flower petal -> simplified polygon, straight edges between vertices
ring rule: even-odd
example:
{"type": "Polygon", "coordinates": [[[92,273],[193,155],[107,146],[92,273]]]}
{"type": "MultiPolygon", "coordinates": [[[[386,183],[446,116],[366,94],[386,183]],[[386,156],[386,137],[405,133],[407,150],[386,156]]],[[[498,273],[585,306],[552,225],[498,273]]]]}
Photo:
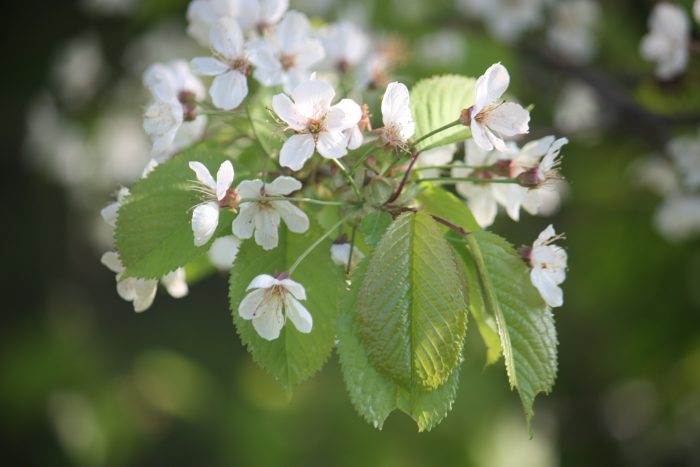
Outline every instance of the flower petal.
{"type": "Polygon", "coordinates": [[[538,290],[543,299],[549,306],[554,307],[562,306],[563,302],[563,291],[552,279],[550,275],[545,271],[537,267],[534,267],[531,272],[531,280],[533,284],[538,290]]]}
{"type": "Polygon", "coordinates": [[[359,105],[351,99],[342,99],[340,102],[331,107],[327,114],[325,123],[326,127],[329,131],[342,131],[357,126],[362,116],[362,111],[359,105]]]}
{"type": "Polygon", "coordinates": [[[382,99],[381,107],[383,122],[385,126],[407,121],[412,121],[412,116],[409,105],[410,99],[408,89],[404,84],[397,82],[390,82],[382,99]]]}
{"type": "Polygon", "coordinates": [[[302,131],[306,129],[308,119],[300,113],[295,105],[287,95],[283,94],[278,94],[272,97],[272,107],[274,112],[292,129],[296,131],[302,131]]]}
{"type": "Polygon", "coordinates": [[[189,291],[184,268],[179,268],[161,278],[161,283],[165,286],[168,293],[170,295],[174,298],[181,298],[187,295],[189,291]]]}
{"type": "Polygon", "coordinates": [[[263,192],[264,183],[259,179],[255,179],[253,180],[245,180],[240,183],[237,187],[238,194],[243,198],[256,198],[262,196],[263,192]]]}
{"type": "Polygon", "coordinates": [[[191,63],[194,70],[197,74],[207,76],[216,76],[226,72],[231,69],[228,65],[212,57],[199,57],[192,59],[191,63]]]}
{"type": "Polygon", "coordinates": [[[243,203],[240,208],[238,214],[232,222],[232,233],[241,239],[247,239],[252,237],[255,228],[254,219],[258,211],[257,207],[257,203],[243,203]]]}
{"type": "Polygon", "coordinates": [[[518,104],[511,102],[505,102],[489,110],[485,120],[485,125],[498,134],[502,136],[512,136],[520,134],[524,134],[529,132],[529,127],[530,115],[528,111],[518,104]]]}
{"type": "Polygon", "coordinates": [[[303,211],[288,201],[277,201],[272,203],[273,205],[287,226],[289,230],[295,233],[305,233],[309,228],[309,219],[303,211]]]}
{"type": "Polygon", "coordinates": [[[296,299],[301,300],[306,300],[306,295],[305,288],[300,283],[288,278],[280,280],[280,284],[284,286],[296,299]]]}
{"type": "Polygon", "coordinates": [[[219,271],[229,271],[233,265],[237,256],[240,246],[240,241],[235,235],[227,235],[229,236],[220,237],[214,240],[207,254],[209,260],[219,271]]]}
{"type": "Polygon", "coordinates": [[[267,293],[267,289],[257,289],[245,296],[239,305],[238,310],[239,316],[245,320],[250,320],[260,315],[262,310],[260,310],[265,298],[265,294],[267,293]]]}
{"type": "Polygon", "coordinates": [[[214,192],[217,190],[217,186],[216,182],[211,175],[207,167],[200,162],[196,161],[190,161],[189,164],[190,169],[194,171],[196,175],[197,180],[201,183],[209,188],[214,192]]]}
{"type": "Polygon", "coordinates": [[[135,312],[142,312],[148,309],[153,303],[157,290],[157,281],[153,280],[135,279],[133,284],[134,292],[133,306],[135,312]]]}
{"type": "Polygon", "coordinates": [[[194,244],[199,247],[207,243],[214,234],[218,225],[220,209],[217,202],[212,201],[198,205],[194,210],[191,223],[194,236],[194,244]]]}
{"type": "Polygon", "coordinates": [[[292,177],[286,176],[278,176],[275,180],[268,184],[265,184],[265,193],[269,196],[273,196],[288,195],[302,188],[302,183],[292,177]]]}
{"type": "Polygon", "coordinates": [[[275,209],[265,208],[263,209],[259,209],[257,214],[254,218],[255,228],[255,239],[256,243],[266,250],[270,250],[274,248],[278,245],[278,230],[280,222],[280,215],[275,209]]]}
{"type": "Polygon", "coordinates": [[[217,173],[216,188],[216,194],[219,201],[223,199],[231,185],[233,181],[234,177],[234,169],[230,160],[225,160],[221,165],[217,173]]]}
{"type": "Polygon", "coordinates": [[[109,251],[103,254],[101,258],[102,265],[103,264],[113,272],[119,274],[125,271],[125,269],[116,252],[109,251]]]}
{"type": "Polygon", "coordinates": [[[313,155],[315,147],[314,137],[310,134],[298,134],[290,137],[284,144],[281,149],[279,161],[283,167],[287,167],[295,171],[301,170],[306,161],[313,155]]]}
{"type": "Polygon", "coordinates": [[[244,52],[244,38],[240,27],[236,19],[232,17],[223,17],[212,26],[210,34],[210,41],[214,50],[227,59],[232,60],[241,58],[244,52]]]}
{"type": "Polygon", "coordinates": [[[230,71],[216,77],[212,83],[209,93],[213,103],[217,107],[224,110],[233,110],[239,106],[248,93],[247,79],[242,73],[236,70],[228,70],[230,71]]]}
{"type": "MultiPolygon", "coordinates": [[[[470,126],[471,131],[473,140],[472,141],[480,148],[486,151],[490,151],[494,149],[494,147],[487,135],[488,130],[474,119],[473,119],[470,126]]],[[[471,141],[467,141],[468,144],[471,141]]]]}
{"type": "Polygon", "coordinates": [[[282,311],[283,307],[283,302],[278,299],[273,299],[268,301],[265,305],[261,306],[262,309],[260,314],[252,320],[253,326],[257,333],[264,339],[271,341],[278,338],[285,321],[284,316],[282,311]]]}
{"type": "Polygon", "coordinates": [[[285,308],[287,317],[291,320],[299,332],[307,334],[311,332],[313,325],[313,319],[311,315],[305,307],[301,303],[291,296],[287,295],[285,303],[287,308],[285,308]]]}
{"type": "Polygon", "coordinates": [[[477,112],[489,104],[495,102],[500,99],[507,89],[509,85],[510,78],[508,72],[504,66],[498,62],[487,69],[485,73],[477,80],[475,94],[475,108],[477,112]]]}
{"type": "Polygon", "coordinates": [[[280,281],[276,279],[272,276],[265,274],[260,274],[253,279],[248,286],[246,290],[257,289],[267,289],[280,284],[280,281]]]}
{"type": "Polygon", "coordinates": [[[320,155],[329,159],[336,159],[345,156],[347,153],[348,135],[338,131],[323,131],[318,136],[317,149],[320,155]]]}
{"type": "Polygon", "coordinates": [[[321,120],[329,110],[331,102],[335,96],[335,92],[332,86],[326,82],[321,80],[311,79],[300,84],[292,90],[291,96],[295,103],[298,111],[307,118],[321,120]]]}

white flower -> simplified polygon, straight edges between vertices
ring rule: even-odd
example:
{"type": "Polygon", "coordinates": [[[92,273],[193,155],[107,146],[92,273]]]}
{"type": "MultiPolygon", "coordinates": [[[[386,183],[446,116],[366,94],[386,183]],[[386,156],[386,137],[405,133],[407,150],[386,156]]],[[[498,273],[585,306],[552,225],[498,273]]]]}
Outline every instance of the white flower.
{"type": "Polygon", "coordinates": [[[331,246],[331,258],[335,265],[341,266],[346,269],[348,268],[348,262],[350,262],[350,266],[349,270],[352,271],[362,260],[365,256],[355,245],[352,249],[350,244],[350,243],[345,242],[343,243],[336,243],[331,246]],[[352,250],[352,257],[350,260],[351,251],[352,250]]]}
{"type": "MultiPolygon", "coordinates": [[[[457,144],[450,144],[423,151],[420,155],[415,164],[416,168],[447,165],[451,163],[457,150],[457,144]]],[[[440,169],[428,169],[418,171],[421,177],[426,178],[437,178],[440,174],[440,169]]]]}
{"type": "Polygon", "coordinates": [[[516,184],[488,183],[494,176],[490,171],[471,168],[476,166],[485,168],[492,165],[505,156],[497,151],[488,151],[481,148],[472,140],[467,140],[465,147],[465,165],[470,166],[464,168],[458,167],[452,169],[452,177],[461,178],[471,177],[484,179],[484,183],[460,182],[455,185],[456,191],[465,198],[476,220],[482,228],[489,226],[495,221],[499,202],[505,207],[510,217],[514,220],[518,221],[523,188],[516,184]]]}
{"type": "Polygon", "coordinates": [[[279,21],[287,10],[289,5],[289,0],[240,0],[241,4],[241,9],[238,19],[243,29],[248,30],[256,30],[260,32],[264,32],[274,26],[279,21]]]}
{"type": "Polygon", "coordinates": [[[631,166],[629,170],[631,176],[636,185],[646,189],[662,197],[676,194],[680,192],[680,184],[676,170],[673,163],[666,158],[655,156],[645,158],[636,160],[631,166]]]}
{"type": "Polygon", "coordinates": [[[388,75],[391,67],[392,62],[388,53],[380,51],[381,52],[374,52],[367,57],[358,69],[355,90],[361,92],[370,87],[375,88],[382,87],[386,84],[388,75]]]}
{"type": "Polygon", "coordinates": [[[700,234],[700,196],[696,195],[672,195],[667,197],[657,211],[654,217],[654,223],[658,231],[670,242],[679,242],[687,240],[700,234]]]}
{"type": "Polygon", "coordinates": [[[148,309],[153,303],[157,289],[158,284],[157,280],[152,280],[133,278],[121,279],[122,274],[124,273],[125,269],[116,252],[107,252],[101,257],[101,262],[113,272],[116,273],[117,291],[120,297],[127,301],[133,302],[134,311],[138,312],[142,312],[148,309]]]}
{"type": "Polygon", "coordinates": [[[524,32],[538,26],[543,21],[543,6],[549,0],[471,0],[462,2],[465,9],[469,9],[483,19],[490,34],[502,41],[512,43],[519,39],[524,32]]]}
{"type": "Polygon", "coordinates": [[[560,163],[560,153],[563,146],[568,143],[568,139],[564,138],[557,139],[553,136],[549,136],[529,143],[520,150],[520,154],[513,160],[518,168],[512,175],[520,177],[523,184],[531,188],[523,188],[522,206],[525,210],[534,215],[539,213],[542,206],[554,188],[549,182],[557,178],[557,170],[560,163]],[[531,169],[528,165],[539,159],[531,169]]]}
{"type": "Polygon", "coordinates": [[[601,125],[604,114],[601,110],[601,106],[595,93],[589,86],[577,83],[569,83],[564,88],[557,102],[554,114],[554,122],[556,127],[563,132],[568,134],[592,130],[601,125]]]}
{"type": "Polygon", "coordinates": [[[550,47],[574,63],[581,64],[588,62],[594,54],[596,46],[596,38],[593,30],[600,18],[600,9],[597,3],[592,0],[570,0],[554,4],[552,12],[553,21],[548,31],[548,40],[550,47]]]}
{"type": "Polygon", "coordinates": [[[407,88],[404,84],[397,82],[392,82],[388,86],[382,100],[381,107],[384,126],[382,130],[382,137],[387,145],[401,147],[406,145],[415,132],[416,125],[413,119],[409,104],[409,92],[407,88]]]}
{"type": "Polygon", "coordinates": [[[189,24],[187,30],[189,35],[199,42],[202,47],[209,48],[210,44],[209,37],[210,31],[215,24],[222,18],[227,17],[237,17],[241,8],[239,4],[241,0],[195,0],[190,3],[187,13],[187,17],[189,24]]]}
{"type": "Polygon", "coordinates": [[[239,315],[245,320],[252,320],[253,327],[262,338],[270,341],[278,338],[287,318],[291,320],[298,331],[302,333],[310,333],[313,326],[313,320],[311,314],[298,300],[306,300],[306,292],[302,285],[290,279],[285,275],[281,275],[276,278],[269,275],[262,274],[254,278],[248,287],[248,291],[255,289],[243,299],[238,307],[239,315]]]}
{"type": "Polygon", "coordinates": [[[547,304],[552,307],[560,307],[563,303],[563,293],[559,285],[565,280],[567,264],[567,254],[565,250],[551,243],[562,237],[556,236],[553,226],[549,225],[539,236],[537,240],[534,242],[529,254],[529,260],[531,268],[531,281],[547,304]]]}
{"type": "MultiPolygon", "coordinates": [[[[289,230],[295,233],[305,233],[309,227],[309,219],[305,213],[288,201],[280,200],[271,200],[260,202],[241,202],[239,212],[232,224],[233,234],[242,239],[249,239],[255,234],[255,242],[266,250],[274,249],[278,244],[278,227],[282,219],[289,230]]],[[[280,176],[270,183],[264,183],[260,180],[244,181],[236,188],[241,199],[250,198],[279,197],[290,194],[301,189],[302,185],[298,180],[287,176],[280,176]]]]}
{"type": "Polygon", "coordinates": [[[185,296],[189,293],[188,285],[186,281],[186,273],[184,268],[179,268],[161,278],[161,283],[166,289],[169,294],[174,298],[181,298],[185,296]]]}
{"type": "Polygon", "coordinates": [[[692,191],[700,188],[700,132],[697,137],[682,137],[674,139],[668,144],[668,151],[682,176],[685,186],[692,191]]]}
{"type": "Polygon", "coordinates": [[[506,151],[506,146],[502,137],[528,133],[530,116],[528,111],[518,104],[510,102],[500,102],[501,98],[507,89],[510,81],[509,74],[505,68],[499,63],[493,65],[477,80],[475,92],[475,103],[469,114],[471,131],[475,142],[482,148],[486,150],[498,149],[500,151],[506,151]]]}
{"type": "Polygon", "coordinates": [[[663,80],[669,80],[679,75],[686,69],[689,53],[690,29],[690,22],[684,10],[678,6],[664,2],[656,4],[649,19],[649,32],[642,40],[640,47],[641,54],[645,59],[656,62],[656,76],[663,80]]]}
{"type": "Polygon", "coordinates": [[[101,210],[101,215],[103,219],[107,224],[113,228],[116,228],[116,223],[117,219],[118,211],[123,201],[130,193],[128,188],[123,187],[118,190],[116,201],[110,204],[101,210]]]}
{"type": "Polygon", "coordinates": [[[341,21],[330,26],[323,31],[322,38],[326,53],[327,58],[333,66],[341,72],[345,72],[356,66],[364,59],[369,47],[369,40],[365,33],[354,24],[348,21],[341,21]]]}
{"type": "Polygon", "coordinates": [[[316,149],[323,158],[336,159],[346,155],[349,141],[349,134],[343,133],[358,124],[362,116],[362,111],[359,105],[350,99],[342,99],[339,103],[330,106],[336,92],[327,82],[312,79],[302,83],[291,92],[292,100],[285,94],[274,95],[272,102],[273,111],[297,134],[290,137],[282,147],[279,160],[280,164],[293,170],[300,170],[316,149]]]}
{"type": "Polygon", "coordinates": [[[191,161],[188,166],[195,172],[198,183],[196,189],[204,195],[204,201],[195,207],[192,216],[192,226],[195,246],[201,246],[207,243],[215,233],[219,220],[220,209],[227,206],[234,210],[237,205],[235,190],[229,190],[234,178],[234,170],[231,162],[227,160],[222,163],[218,171],[216,180],[214,180],[208,169],[201,162],[191,161]]]}
{"type": "Polygon", "coordinates": [[[456,30],[445,30],[422,36],[416,45],[417,53],[421,64],[430,67],[455,67],[459,66],[463,63],[468,54],[464,35],[456,30]]]}
{"type": "Polygon", "coordinates": [[[233,110],[239,106],[248,93],[247,76],[249,63],[242,31],[235,18],[229,17],[220,20],[211,27],[210,37],[214,57],[199,57],[192,60],[192,64],[197,73],[208,76],[215,76],[209,91],[213,104],[217,107],[224,110],[233,110]]]}
{"type": "Polygon", "coordinates": [[[148,88],[152,95],[154,100],[147,108],[144,115],[144,128],[153,141],[152,157],[160,161],[171,153],[188,146],[202,137],[207,121],[206,116],[197,114],[197,103],[204,99],[205,90],[202,84],[192,73],[187,62],[180,60],[176,60],[166,64],[156,63],[150,66],[145,72],[143,78],[144,85],[148,88]]]}
{"type": "Polygon", "coordinates": [[[291,90],[304,80],[309,79],[310,69],[324,58],[325,54],[322,44],[319,40],[311,37],[310,25],[307,17],[299,12],[289,11],[271,34],[267,35],[264,39],[260,38],[252,41],[250,45],[250,60],[256,67],[253,76],[261,83],[266,86],[283,85],[285,90],[291,90]]]}
{"type": "MultiPolygon", "coordinates": [[[[154,301],[157,290],[158,280],[131,278],[121,279],[125,269],[117,253],[110,251],[103,254],[100,261],[113,272],[116,273],[117,291],[120,297],[125,300],[133,303],[134,310],[137,312],[142,312],[148,309],[154,301]]],[[[165,286],[169,294],[174,298],[181,298],[188,294],[188,288],[185,278],[185,273],[184,269],[180,268],[168,274],[161,279],[161,283],[165,286]]]]}
{"type": "Polygon", "coordinates": [[[241,241],[233,235],[229,235],[215,239],[208,252],[208,259],[216,268],[222,271],[228,271],[231,269],[239,251],[241,241]]]}

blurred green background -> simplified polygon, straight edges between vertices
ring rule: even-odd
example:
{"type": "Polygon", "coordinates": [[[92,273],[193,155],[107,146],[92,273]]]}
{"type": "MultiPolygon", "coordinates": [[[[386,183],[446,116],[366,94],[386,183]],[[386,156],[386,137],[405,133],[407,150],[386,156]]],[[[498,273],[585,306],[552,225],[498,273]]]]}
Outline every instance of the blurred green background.
{"type": "MultiPolygon", "coordinates": [[[[255,366],[234,332],[228,307],[226,276],[215,276],[193,286],[187,299],[175,300],[161,292],[149,312],[137,315],[115,292],[114,275],[100,264],[94,226],[98,208],[107,203],[116,185],[102,186],[102,190],[70,189],[46,173],[27,153],[27,118],[31,104],[44,90],[55,91],[55,55],[78,35],[98,37],[106,66],[100,85],[88,104],[66,109],[90,131],[97,114],[108,109],[121,75],[129,72],[123,55],[135,38],[167,23],[184,34],[186,0],[138,0],[131,14],[103,15],[77,2],[29,0],[4,5],[1,139],[7,171],[3,179],[3,323],[0,329],[0,419],[3,465],[32,466],[365,466],[482,466],[486,467],[613,466],[700,466],[700,242],[696,239],[677,244],[668,243],[653,229],[652,216],[660,200],[636,186],[628,168],[634,161],[658,150],[660,137],[632,113],[615,120],[619,107],[601,101],[602,129],[576,136],[565,149],[563,171],[571,189],[562,209],[551,221],[566,234],[570,268],[565,285],[565,306],[555,311],[560,339],[560,371],[553,395],[537,398],[532,438],[526,426],[517,395],[510,391],[502,362],[485,369],[483,347],[475,330],[470,328],[458,397],[448,418],[431,432],[418,434],[410,418],[396,412],[378,432],[352,411],[335,356],[311,381],[301,386],[290,402],[272,379],[255,366]]],[[[513,94],[534,106],[533,137],[551,133],[557,86],[580,73],[540,55],[542,34],[535,32],[509,47],[489,39],[479,24],[457,16],[450,0],[424,2],[375,1],[362,11],[354,1],[326,9],[326,19],[361,13],[372,29],[402,37],[407,51],[416,55],[396,74],[408,84],[435,73],[448,72],[478,75],[490,64],[499,60],[511,69],[513,94]],[[460,60],[428,61],[432,45],[421,37],[446,30],[459,40],[460,60]]],[[[591,67],[613,78],[624,94],[656,112],[700,112],[700,68],[696,60],[683,80],[661,87],[654,82],[651,65],[641,60],[637,51],[652,1],[604,1],[599,54],[591,67]]],[[[501,217],[493,228],[517,245],[529,243],[551,220],[526,216],[518,225],[501,217]]],[[[134,101],[129,110],[139,116],[147,100],[124,90],[134,101]]],[[[673,134],[696,133],[698,124],[670,128],[673,134]]]]}

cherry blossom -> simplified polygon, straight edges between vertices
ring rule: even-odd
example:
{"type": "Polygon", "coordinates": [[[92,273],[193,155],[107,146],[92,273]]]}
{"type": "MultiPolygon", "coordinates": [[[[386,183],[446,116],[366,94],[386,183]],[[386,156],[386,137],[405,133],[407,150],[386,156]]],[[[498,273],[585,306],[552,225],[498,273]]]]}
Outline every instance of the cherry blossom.
{"type": "Polygon", "coordinates": [[[341,21],[330,26],[324,30],[321,37],[325,48],[328,61],[338,70],[343,73],[357,66],[365,57],[369,48],[369,40],[366,34],[353,23],[349,21],[341,21]]]}
{"type": "Polygon", "coordinates": [[[188,26],[187,30],[188,34],[196,40],[202,47],[209,48],[210,44],[209,34],[212,28],[221,18],[228,17],[237,17],[241,9],[240,0],[195,0],[190,3],[187,12],[188,26]]]}
{"type": "Polygon", "coordinates": [[[393,82],[389,84],[382,100],[381,108],[384,127],[382,130],[382,136],[386,145],[397,147],[405,147],[415,131],[416,125],[413,119],[409,104],[409,92],[407,88],[404,84],[397,82],[393,82]]]}
{"type": "Polygon", "coordinates": [[[272,100],[272,107],[276,114],[287,124],[289,129],[295,132],[284,144],[281,150],[279,161],[281,165],[296,171],[301,169],[316,150],[323,158],[336,159],[346,155],[350,134],[344,132],[357,126],[362,116],[362,111],[359,105],[350,99],[344,99],[331,107],[331,103],[335,96],[335,92],[332,86],[322,80],[312,79],[299,84],[291,93],[291,99],[285,94],[275,95],[272,100]]]}
{"type": "Polygon", "coordinates": [[[257,333],[264,339],[271,341],[278,338],[287,318],[291,321],[299,332],[307,334],[311,332],[313,325],[312,314],[299,302],[307,299],[304,287],[291,279],[285,274],[281,274],[276,277],[263,274],[254,278],[248,286],[247,291],[253,290],[241,302],[238,309],[239,315],[245,320],[252,320],[252,324],[257,333]]]}
{"type": "Polygon", "coordinates": [[[267,37],[253,40],[250,44],[250,59],[256,68],[253,75],[259,82],[266,86],[283,85],[286,91],[293,89],[304,80],[308,79],[310,75],[310,69],[324,58],[325,52],[320,40],[312,37],[310,25],[307,16],[295,11],[289,11],[267,37]]]}
{"type": "Polygon", "coordinates": [[[486,150],[491,150],[495,148],[500,151],[506,151],[506,146],[503,137],[508,137],[528,133],[530,116],[528,111],[518,104],[510,102],[502,102],[501,98],[507,89],[510,79],[507,69],[498,63],[491,66],[477,81],[475,91],[475,105],[463,112],[462,122],[469,125],[475,142],[482,148],[486,150]]]}
{"type": "Polygon", "coordinates": [[[239,250],[241,241],[235,235],[227,235],[214,240],[207,254],[209,260],[219,271],[229,271],[233,265],[239,250]]]}
{"type": "Polygon", "coordinates": [[[570,0],[568,1],[555,3],[552,10],[552,24],[548,30],[548,42],[550,47],[573,63],[580,64],[587,63],[592,58],[596,48],[596,37],[594,33],[594,29],[600,18],[600,8],[594,0],[570,0]]]}
{"type": "Polygon", "coordinates": [[[278,23],[289,7],[289,0],[239,0],[241,4],[240,13],[238,17],[241,27],[245,30],[255,30],[259,32],[264,32],[268,30],[278,23]]]}
{"type": "Polygon", "coordinates": [[[220,20],[211,27],[210,38],[214,55],[213,57],[199,57],[192,60],[192,65],[198,74],[215,77],[209,90],[209,94],[215,107],[225,110],[233,110],[239,106],[248,93],[247,75],[250,66],[241,29],[237,22],[234,18],[228,17],[220,20]]]}
{"type": "Polygon", "coordinates": [[[532,246],[527,255],[531,268],[531,281],[547,304],[552,307],[560,307],[563,303],[563,293],[559,285],[564,282],[566,277],[567,259],[567,252],[562,248],[552,243],[562,236],[557,236],[552,225],[549,225],[538,237],[532,246]]]}
{"type": "Polygon", "coordinates": [[[189,163],[189,168],[195,172],[198,184],[195,189],[203,194],[204,200],[194,208],[191,223],[194,236],[194,246],[201,246],[207,243],[214,234],[219,222],[220,209],[226,207],[235,211],[238,206],[238,198],[236,192],[230,188],[234,178],[234,168],[229,160],[223,162],[218,170],[216,180],[212,176],[207,168],[202,163],[195,161],[189,163]]]}
{"type": "MultiPolygon", "coordinates": [[[[240,205],[240,211],[232,223],[233,234],[242,239],[251,238],[254,233],[256,243],[266,250],[274,249],[278,244],[278,228],[282,220],[291,232],[298,233],[305,233],[309,227],[309,219],[305,213],[289,201],[281,200],[264,201],[248,202],[242,201],[240,205]]],[[[302,184],[296,179],[286,176],[280,176],[270,183],[265,183],[261,180],[248,180],[241,182],[237,188],[238,194],[242,200],[246,198],[273,198],[288,195],[302,188],[302,184]]]]}
{"type": "Polygon", "coordinates": [[[365,255],[356,246],[352,247],[350,243],[346,242],[339,243],[336,243],[331,246],[331,258],[333,263],[346,269],[348,269],[348,263],[350,263],[349,271],[353,271],[356,266],[364,259],[365,255]]]}
{"type": "Polygon", "coordinates": [[[690,21],[685,11],[680,7],[669,3],[664,2],[656,4],[649,18],[649,32],[642,40],[640,47],[641,55],[647,60],[656,62],[656,76],[663,80],[669,80],[681,74],[686,69],[689,53],[690,29],[690,21]]]}

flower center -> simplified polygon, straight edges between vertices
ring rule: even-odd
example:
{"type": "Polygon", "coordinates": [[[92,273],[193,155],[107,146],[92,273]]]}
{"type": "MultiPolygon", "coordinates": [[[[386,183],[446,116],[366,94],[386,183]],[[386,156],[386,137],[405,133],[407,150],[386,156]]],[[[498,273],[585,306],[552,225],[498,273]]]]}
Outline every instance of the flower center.
{"type": "Polygon", "coordinates": [[[198,117],[196,97],[194,93],[186,90],[179,91],[178,98],[179,102],[182,104],[183,112],[183,120],[189,122],[193,121],[198,117]]]}
{"type": "Polygon", "coordinates": [[[296,56],[291,54],[283,54],[280,58],[280,62],[284,70],[289,70],[293,68],[295,66],[296,62],[296,56]]]}
{"type": "Polygon", "coordinates": [[[323,121],[319,119],[311,119],[308,121],[307,128],[308,132],[315,135],[319,133],[323,130],[323,121]]]}
{"type": "Polygon", "coordinates": [[[236,70],[247,76],[250,70],[250,64],[247,59],[243,58],[236,58],[238,59],[228,61],[229,66],[232,70],[236,70]]]}
{"type": "Polygon", "coordinates": [[[237,212],[239,207],[241,198],[236,189],[234,188],[230,188],[219,202],[220,208],[229,208],[233,213],[237,212]]]}

